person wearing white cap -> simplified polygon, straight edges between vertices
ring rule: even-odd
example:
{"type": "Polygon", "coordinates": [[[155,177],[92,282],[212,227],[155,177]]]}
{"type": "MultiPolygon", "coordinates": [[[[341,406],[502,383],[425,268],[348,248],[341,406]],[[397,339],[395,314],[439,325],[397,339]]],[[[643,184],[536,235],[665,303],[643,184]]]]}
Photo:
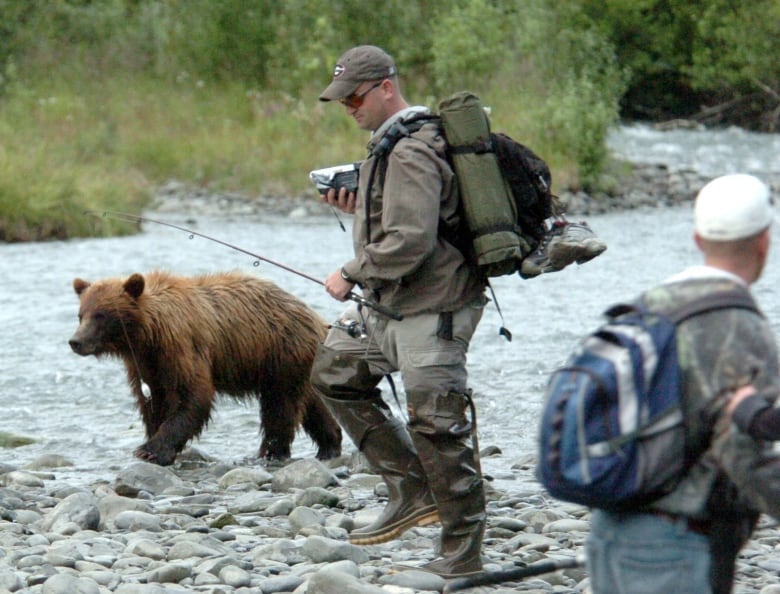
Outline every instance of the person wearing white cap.
{"type": "MultiPolygon", "coordinates": [[[[591,529],[586,541],[587,565],[593,594],[665,594],[669,593],[726,594],[732,590],[736,557],[762,512],[780,519],[780,459],[753,426],[751,430],[736,419],[735,406],[746,394],[755,413],[759,396],[762,406],[771,406],[780,392],[777,346],[769,323],[757,310],[733,307],[712,310],[679,323],[677,341],[682,378],[689,470],[670,494],[642,508],[621,513],[595,509],[591,513],[591,529]]],[[[663,313],[702,297],[722,292],[749,292],[749,286],[760,278],[769,250],[774,211],[769,187],[752,175],[738,174],[717,177],[699,191],[694,208],[694,241],[704,257],[703,265],[691,267],[642,294],[640,299],[649,309],[663,313]]]]}
{"type": "Polygon", "coordinates": [[[322,199],[347,212],[353,212],[353,256],[325,279],[325,290],[340,301],[358,285],[368,298],[398,312],[404,319],[391,319],[371,309],[358,310],[354,304],[342,314],[340,327],[358,325],[363,331],[354,336],[334,326],[318,350],[311,372],[312,384],[361,453],[381,475],[387,487],[388,502],[374,521],[349,532],[350,542],[357,545],[380,544],[394,539],[410,528],[441,522],[438,556],[420,568],[447,578],[482,571],[481,548],[486,522],[486,505],[476,443],[476,414],[467,383],[466,356],[485,304],[485,279],[463,252],[439,234],[459,225],[459,196],[456,179],[447,157],[445,140],[432,122],[398,139],[390,153],[381,159],[379,150],[408,119],[428,109],[409,105],[401,93],[395,62],[383,49],[368,44],[349,49],[337,60],[330,83],[320,96],[320,101],[339,101],[361,129],[371,132],[368,157],[361,163],[358,193],[330,190],[322,199]],[[400,370],[406,394],[407,422],[393,415],[377,387],[384,377],[400,370]]]}

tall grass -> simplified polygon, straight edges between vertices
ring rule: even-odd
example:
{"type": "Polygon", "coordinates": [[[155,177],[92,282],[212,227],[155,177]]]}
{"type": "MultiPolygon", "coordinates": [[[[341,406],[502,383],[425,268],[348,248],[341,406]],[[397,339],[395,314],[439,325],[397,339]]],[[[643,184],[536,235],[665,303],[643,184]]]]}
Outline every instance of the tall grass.
{"type": "Polygon", "coordinates": [[[349,46],[368,42],[383,46],[396,57],[410,101],[434,108],[442,97],[464,88],[478,93],[493,110],[494,125],[533,147],[552,164],[555,185],[596,183],[603,159],[603,132],[617,114],[616,100],[622,93],[606,44],[576,42],[590,31],[576,9],[578,0],[529,0],[521,7],[482,0],[386,0],[367,21],[357,0],[293,0],[283,3],[260,0],[170,2],[166,0],[106,0],[102,2],[28,0],[22,3],[0,1],[0,229],[0,241],[134,231],[120,224],[84,224],[83,210],[117,208],[136,211],[147,204],[156,186],[171,179],[212,189],[283,197],[312,191],[306,174],[310,169],[362,158],[366,137],[337,105],[325,105],[316,100],[338,55],[349,46]]]}
{"type": "MultiPolygon", "coordinates": [[[[163,80],[146,75],[121,74],[115,77],[95,79],[84,75],[72,78],[41,78],[12,84],[0,104],[0,135],[5,139],[0,149],[0,239],[8,241],[133,232],[133,227],[118,221],[96,226],[83,211],[113,209],[137,211],[150,202],[155,187],[173,178],[194,186],[246,194],[283,197],[313,192],[307,174],[310,169],[363,158],[366,133],[359,130],[339,105],[318,102],[319,85],[302,94],[306,99],[252,89],[245,84],[205,82],[182,77],[176,80],[163,80]]],[[[517,109],[518,96],[501,89],[480,93],[493,110],[495,127],[509,132],[546,151],[544,139],[527,138],[535,112],[517,109]]],[[[408,97],[410,101],[436,107],[437,97],[408,97]]],[[[545,154],[561,170],[571,166],[545,154]]]]}
{"type": "MultiPolygon", "coordinates": [[[[94,221],[84,220],[83,211],[93,209],[137,210],[148,203],[156,186],[172,178],[199,186],[258,195],[288,196],[308,190],[308,170],[337,160],[361,157],[361,137],[337,109],[327,110],[317,104],[314,91],[310,106],[291,98],[260,93],[239,84],[205,84],[195,80],[162,81],[143,75],[124,76],[95,80],[84,78],[65,80],[40,79],[12,85],[0,104],[0,209],[0,240],[11,241],[95,234],[94,221]]],[[[122,223],[100,225],[101,234],[132,232],[132,228],[122,223]]]]}

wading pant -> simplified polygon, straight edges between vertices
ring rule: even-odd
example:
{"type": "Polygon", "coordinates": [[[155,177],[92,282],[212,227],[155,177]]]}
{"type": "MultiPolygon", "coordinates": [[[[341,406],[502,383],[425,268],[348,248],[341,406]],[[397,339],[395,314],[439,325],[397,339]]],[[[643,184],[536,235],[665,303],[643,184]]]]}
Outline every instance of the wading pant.
{"type": "MultiPolygon", "coordinates": [[[[313,385],[357,447],[386,480],[390,496],[387,507],[376,523],[359,531],[350,539],[357,544],[371,544],[397,537],[404,529],[438,520],[443,524],[438,558],[426,568],[446,577],[481,571],[480,551],[485,522],[485,500],[478,456],[472,445],[473,424],[469,410],[470,396],[467,386],[466,357],[469,343],[482,315],[483,303],[478,303],[452,313],[451,318],[437,314],[419,314],[396,321],[368,315],[366,319],[368,340],[359,340],[336,328],[332,329],[318,351],[312,370],[313,385]],[[385,375],[399,370],[406,394],[408,420],[405,428],[391,413],[376,386],[385,375]]],[[[354,305],[342,316],[342,320],[361,320],[354,305]]]]}

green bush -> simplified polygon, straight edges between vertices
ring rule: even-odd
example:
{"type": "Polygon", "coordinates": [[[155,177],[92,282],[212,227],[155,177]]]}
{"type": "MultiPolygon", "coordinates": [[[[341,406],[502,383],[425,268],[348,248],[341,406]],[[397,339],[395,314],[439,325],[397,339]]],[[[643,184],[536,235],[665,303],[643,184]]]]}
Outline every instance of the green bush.
{"type": "Polygon", "coordinates": [[[691,81],[695,88],[714,90],[725,84],[744,90],[755,90],[757,86],[777,90],[780,85],[780,64],[776,40],[780,24],[780,4],[775,0],[757,0],[747,3],[736,3],[724,0],[707,1],[697,15],[690,62],[684,65],[683,70],[691,76],[691,81]]]}
{"type": "Polygon", "coordinates": [[[579,9],[576,2],[564,1],[552,5],[544,0],[527,0],[521,7],[482,0],[465,0],[455,4],[434,24],[433,43],[434,71],[438,90],[465,88],[478,91],[481,97],[496,108],[493,113],[494,123],[533,147],[552,163],[574,163],[573,174],[566,176],[567,182],[587,187],[596,186],[607,158],[606,134],[618,118],[618,101],[625,88],[626,74],[617,63],[613,47],[579,9]]]}
{"type": "MultiPolygon", "coordinates": [[[[763,99],[767,112],[777,108],[780,91],[780,50],[775,40],[780,26],[780,4],[775,0],[757,0],[750,2],[735,2],[730,0],[577,0],[584,12],[616,48],[619,62],[631,73],[624,104],[635,113],[658,117],[667,115],[682,117],[696,115],[704,103],[714,100],[725,103],[750,96],[763,99]]],[[[776,114],[769,124],[770,128],[779,124],[776,114]]]]}
{"type": "Polygon", "coordinates": [[[777,92],[780,63],[773,40],[780,16],[780,5],[772,0],[736,4],[727,0],[557,0],[526,0],[520,4],[491,0],[390,0],[368,6],[361,0],[57,0],[0,0],[0,147],[4,179],[0,183],[0,222],[21,238],[35,226],[57,227],[52,221],[66,221],[69,230],[48,231],[48,235],[89,233],[77,213],[89,208],[141,208],[156,185],[173,178],[187,183],[253,194],[290,195],[312,191],[306,175],[309,169],[363,157],[365,137],[338,105],[317,102],[339,55],[353,45],[373,42],[395,56],[409,100],[434,107],[446,95],[463,88],[475,91],[492,110],[493,125],[529,144],[551,164],[558,187],[598,188],[607,159],[606,134],[617,121],[621,99],[654,77],[661,92],[670,94],[664,76],[710,92],[777,92]]]}
{"type": "Polygon", "coordinates": [[[464,88],[474,91],[486,87],[490,80],[501,67],[513,58],[508,43],[507,21],[503,10],[489,0],[469,0],[465,2],[454,3],[433,22],[432,47],[432,71],[434,78],[434,91],[445,93],[452,89],[464,88]]]}

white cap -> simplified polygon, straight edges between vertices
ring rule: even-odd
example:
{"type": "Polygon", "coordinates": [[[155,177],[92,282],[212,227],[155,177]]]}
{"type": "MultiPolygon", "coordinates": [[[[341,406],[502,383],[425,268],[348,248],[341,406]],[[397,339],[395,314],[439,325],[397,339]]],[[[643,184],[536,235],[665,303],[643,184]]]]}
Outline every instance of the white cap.
{"type": "Polygon", "coordinates": [[[696,233],[705,240],[718,241],[731,241],[747,238],[757,234],[771,225],[775,215],[768,186],[754,176],[745,174],[731,174],[716,178],[705,185],[697,195],[694,210],[694,221],[696,233]]]}

